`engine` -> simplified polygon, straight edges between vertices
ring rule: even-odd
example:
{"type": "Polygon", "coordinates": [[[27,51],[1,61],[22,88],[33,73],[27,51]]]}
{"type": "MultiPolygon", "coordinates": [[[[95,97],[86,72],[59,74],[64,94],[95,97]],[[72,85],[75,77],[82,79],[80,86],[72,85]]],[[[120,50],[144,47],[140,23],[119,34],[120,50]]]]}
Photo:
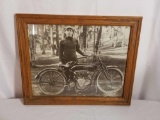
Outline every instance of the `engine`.
{"type": "Polygon", "coordinates": [[[76,81],[77,79],[76,85],[77,89],[82,90],[84,90],[88,88],[91,84],[91,78],[92,72],[90,72],[86,70],[77,70],[75,71],[74,72],[76,81]]]}

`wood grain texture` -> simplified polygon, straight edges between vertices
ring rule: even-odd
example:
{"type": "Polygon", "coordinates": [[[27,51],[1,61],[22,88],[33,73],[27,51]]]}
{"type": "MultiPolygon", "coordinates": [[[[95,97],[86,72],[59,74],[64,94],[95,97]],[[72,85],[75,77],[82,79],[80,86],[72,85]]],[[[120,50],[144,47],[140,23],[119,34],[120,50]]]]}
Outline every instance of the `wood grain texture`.
{"type": "Polygon", "coordinates": [[[46,105],[51,104],[55,104],[59,105],[63,104],[68,105],[78,104],[89,105],[130,105],[131,101],[133,84],[134,80],[134,75],[135,71],[137,54],[141,28],[142,18],[143,17],[131,16],[82,16],[60,15],[56,15],[24,14],[16,14],[15,16],[16,20],[17,32],[18,36],[19,50],[21,68],[21,72],[23,89],[24,104],[28,104],[26,105],[32,104],[37,105],[41,104],[46,105]],[[106,26],[108,25],[113,26],[111,25],[118,26],[131,26],[131,31],[128,49],[127,58],[127,59],[124,88],[123,96],[121,97],[77,97],[73,97],[69,96],[65,97],[49,96],[44,96],[36,97],[32,95],[31,74],[29,50],[27,30],[27,24],[53,24],[62,25],[60,24],[67,25],[93,25],[106,26]]]}

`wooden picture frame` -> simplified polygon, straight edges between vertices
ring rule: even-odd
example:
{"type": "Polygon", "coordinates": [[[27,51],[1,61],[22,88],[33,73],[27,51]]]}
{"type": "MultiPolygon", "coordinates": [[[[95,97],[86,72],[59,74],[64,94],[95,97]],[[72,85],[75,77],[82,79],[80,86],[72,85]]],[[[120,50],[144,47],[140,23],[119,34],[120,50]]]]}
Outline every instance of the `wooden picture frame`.
{"type": "Polygon", "coordinates": [[[53,104],[65,104],[102,105],[130,105],[131,101],[132,92],[138,47],[141,27],[142,17],[134,16],[87,16],[65,15],[51,15],[29,14],[15,14],[18,38],[22,80],[23,90],[24,104],[44,105],[53,104]],[[64,64],[58,64],[61,59],[66,60],[71,59],[76,58],[75,62],[64,64]],[[76,53],[77,49],[82,49],[82,56],[88,55],[87,57],[77,58],[80,55],[76,53]],[[67,68],[67,65],[70,66],[74,63],[73,67],[67,68]],[[71,43],[67,43],[72,36],[71,43]],[[70,30],[71,33],[66,33],[70,30]],[[102,64],[101,65],[99,60],[101,60],[102,64]]]}

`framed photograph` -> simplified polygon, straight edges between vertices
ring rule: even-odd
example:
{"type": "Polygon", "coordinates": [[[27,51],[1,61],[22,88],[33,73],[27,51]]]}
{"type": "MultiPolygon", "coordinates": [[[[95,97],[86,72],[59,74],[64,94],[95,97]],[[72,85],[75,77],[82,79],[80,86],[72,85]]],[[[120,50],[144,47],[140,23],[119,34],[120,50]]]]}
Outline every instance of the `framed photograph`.
{"type": "Polygon", "coordinates": [[[72,104],[95,105],[130,105],[136,64],[136,60],[141,27],[142,17],[134,16],[93,16],[59,15],[50,15],[28,14],[16,14],[16,22],[18,38],[22,81],[23,88],[24,104],[39,104],[43,105],[48,104],[72,104]]]}

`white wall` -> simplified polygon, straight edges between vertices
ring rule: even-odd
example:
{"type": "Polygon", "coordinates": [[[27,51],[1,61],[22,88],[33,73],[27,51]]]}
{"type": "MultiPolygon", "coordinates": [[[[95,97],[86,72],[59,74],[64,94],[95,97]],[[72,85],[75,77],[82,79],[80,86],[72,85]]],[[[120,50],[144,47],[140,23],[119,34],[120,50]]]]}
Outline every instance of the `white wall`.
{"type": "Polygon", "coordinates": [[[143,20],[140,40],[137,61],[137,65],[135,75],[134,85],[133,90],[133,94],[132,98],[137,99],[156,100],[160,100],[160,80],[159,76],[160,70],[160,33],[160,0],[0,0],[0,98],[7,98],[22,97],[22,82],[20,72],[20,65],[19,60],[18,45],[16,36],[15,25],[14,17],[15,13],[50,14],[78,15],[93,15],[116,16],[143,16],[143,20]]]}

